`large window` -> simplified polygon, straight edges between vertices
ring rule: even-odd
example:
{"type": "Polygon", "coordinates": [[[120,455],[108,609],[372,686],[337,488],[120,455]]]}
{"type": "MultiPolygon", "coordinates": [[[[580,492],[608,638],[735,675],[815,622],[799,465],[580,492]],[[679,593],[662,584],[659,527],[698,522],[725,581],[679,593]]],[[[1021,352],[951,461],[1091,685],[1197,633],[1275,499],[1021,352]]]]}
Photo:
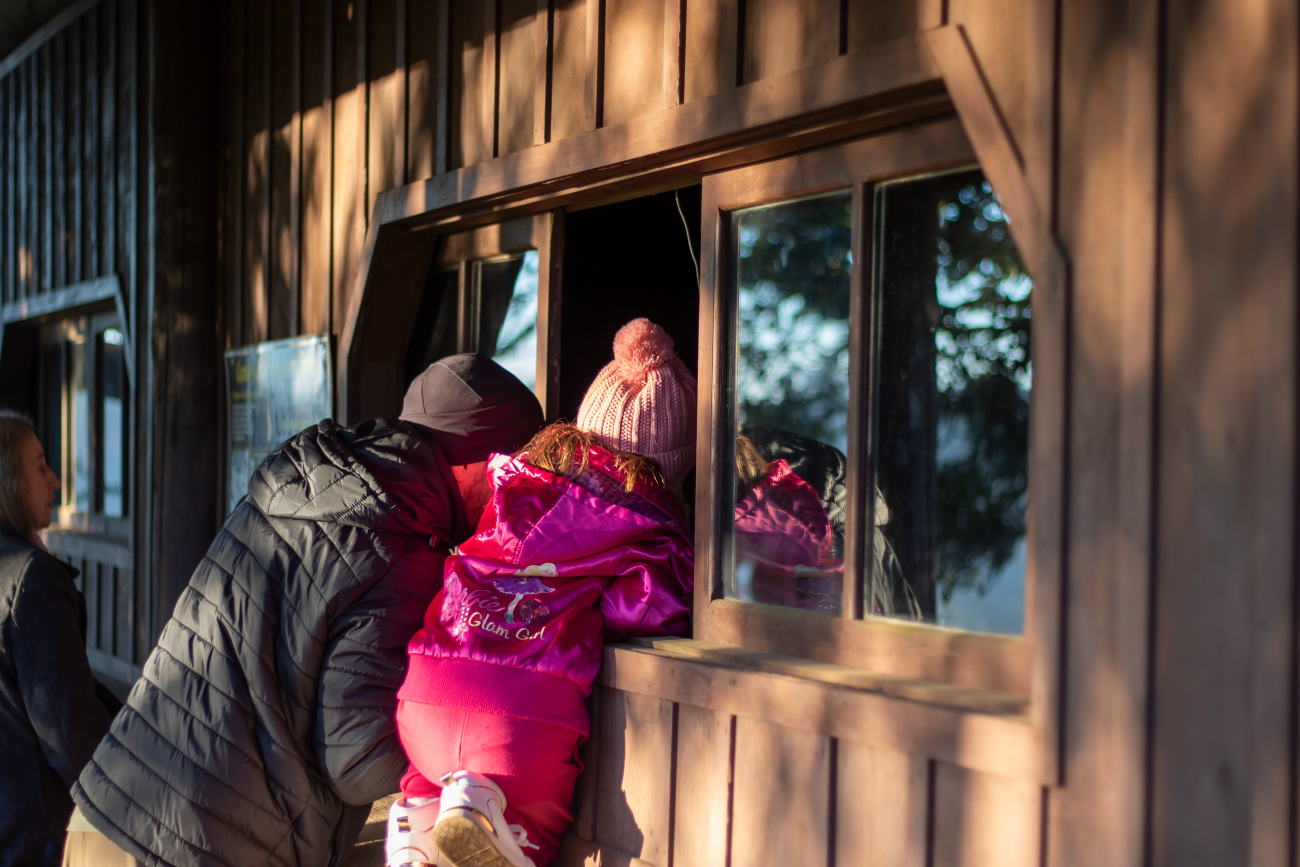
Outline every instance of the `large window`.
{"type": "Polygon", "coordinates": [[[715,440],[706,460],[708,489],[696,500],[705,514],[697,544],[696,637],[883,672],[1027,695],[1029,666],[1025,601],[1032,589],[1028,528],[1032,281],[1023,265],[995,191],[978,166],[956,121],[938,121],[887,135],[713,176],[705,180],[705,238],[703,315],[712,320],[712,396],[703,390],[715,440]]]}
{"type": "Polygon", "coordinates": [[[129,500],[129,396],[123,333],[116,313],[64,318],[41,326],[37,420],[50,465],[63,481],[58,517],[60,526],[118,534],[124,532],[129,500]]]}

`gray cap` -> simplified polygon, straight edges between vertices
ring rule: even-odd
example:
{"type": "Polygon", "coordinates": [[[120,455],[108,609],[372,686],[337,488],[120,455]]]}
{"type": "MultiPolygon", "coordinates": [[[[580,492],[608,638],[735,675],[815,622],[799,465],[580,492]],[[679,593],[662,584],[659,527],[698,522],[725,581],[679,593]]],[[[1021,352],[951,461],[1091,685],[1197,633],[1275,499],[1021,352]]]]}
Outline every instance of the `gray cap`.
{"type": "Polygon", "coordinates": [[[438,360],[412,381],[404,399],[401,419],[422,426],[432,434],[451,465],[462,465],[484,461],[492,453],[512,453],[523,447],[544,424],[544,415],[536,396],[519,379],[487,356],[461,353],[438,360]]]}

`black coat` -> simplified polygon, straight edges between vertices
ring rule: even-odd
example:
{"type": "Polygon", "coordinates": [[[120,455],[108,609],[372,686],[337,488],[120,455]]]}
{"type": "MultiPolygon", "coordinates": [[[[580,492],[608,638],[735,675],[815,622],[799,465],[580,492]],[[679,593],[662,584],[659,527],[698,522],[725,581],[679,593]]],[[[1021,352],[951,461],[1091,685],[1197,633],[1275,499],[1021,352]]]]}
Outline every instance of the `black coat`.
{"type": "Polygon", "coordinates": [[[92,678],[85,648],[87,615],[84,598],[73,582],[78,572],[30,543],[0,524],[0,843],[0,866],[60,864],[65,833],[73,805],[68,791],[109,726],[110,718],[119,703],[92,678]]]}
{"type": "Polygon", "coordinates": [[[149,865],[240,867],[256,865],[334,865],[351,844],[345,805],[364,805],[396,790],[407,763],[395,727],[396,692],[407,669],[406,647],[440,585],[447,548],[468,534],[453,475],[438,447],[408,424],[373,421],[345,430],[326,420],[293,438],[266,459],[249,482],[249,494],[230,516],[188,584],[123,709],[72,792],[86,819],[123,849],[149,865]]]}

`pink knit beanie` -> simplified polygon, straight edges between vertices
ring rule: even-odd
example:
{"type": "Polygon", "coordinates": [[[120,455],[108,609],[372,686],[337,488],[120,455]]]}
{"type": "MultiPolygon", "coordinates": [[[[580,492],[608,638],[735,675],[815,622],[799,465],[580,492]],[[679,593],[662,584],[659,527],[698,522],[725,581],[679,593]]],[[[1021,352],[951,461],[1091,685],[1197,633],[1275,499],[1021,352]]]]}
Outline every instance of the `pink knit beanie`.
{"type": "Polygon", "coordinates": [[[670,336],[659,326],[644,318],[637,318],[619,329],[614,341],[614,360],[602,369],[586,392],[577,416],[576,425],[582,431],[592,434],[607,448],[632,452],[656,459],[670,482],[680,483],[695,465],[697,381],[673,350],[674,344],[670,336]]]}

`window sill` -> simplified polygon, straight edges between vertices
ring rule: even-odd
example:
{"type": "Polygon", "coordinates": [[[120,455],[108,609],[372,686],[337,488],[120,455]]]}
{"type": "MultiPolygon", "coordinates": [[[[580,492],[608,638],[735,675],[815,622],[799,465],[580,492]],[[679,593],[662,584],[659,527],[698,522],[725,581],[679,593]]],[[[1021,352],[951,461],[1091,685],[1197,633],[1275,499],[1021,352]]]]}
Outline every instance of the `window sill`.
{"type": "Polygon", "coordinates": [[[710,642],[678,638],[631,639],[629,644],[651,649],[671,655],[729,667],[797,677],[837,687],[871,692],[952,709],[987,713],[1011,718],[1026,717],[1029,703],[1027,698],[1005,693],[937,683],[768,652],[710,642]]]}
{"type": "Polygon", "coordinates": [[[1032,722],[1028,702],[1020,697],[906,679],[689,639],[646,639],[634,644],[607,644],[598,683],[603,687],[652,696],[717,712],[759,719],[796,730],[821,734],[882,749],[926,756],[972,770],[1049,781],[1051,763],[1043,761],[1042,730],[1032,722]]]}

